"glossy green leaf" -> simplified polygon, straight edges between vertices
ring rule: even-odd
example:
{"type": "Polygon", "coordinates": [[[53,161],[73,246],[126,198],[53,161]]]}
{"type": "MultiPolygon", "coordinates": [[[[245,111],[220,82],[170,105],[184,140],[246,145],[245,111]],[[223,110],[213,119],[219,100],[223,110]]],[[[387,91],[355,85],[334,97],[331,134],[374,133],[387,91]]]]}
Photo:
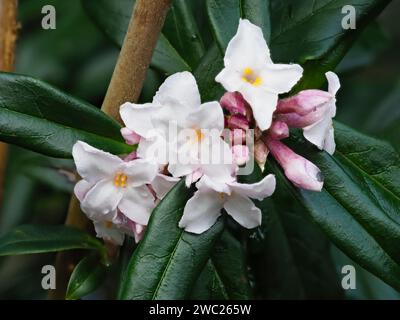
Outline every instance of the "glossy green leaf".
{"type": "Polygon", "coordinates": [[[45,83],[29,77],[14,74],[0,73],[0,139],[5,142],[12,143],[43,154],[55,157],[71,157],[72,147],[77,140],[82,140],[98,148],[117,154],[129,153],[133,149],[124,143],[119,131],[120,125],[95,107],[68,95],[45,83]]]}
{"type": "MultiPolygon", "coordinates": [[[[110,1],[106,0],[82,0],[82,4],[89,15],[104,33],[119,46],[121,46],[128,27],[135,0],[110,1]]],[[[170,74],[181,71],[190,70],[190,68],[183,58],[179,54],[164,35],[160,34],[153,56],[151,63],[153,67],[167,74],[170,74]]]]}
{"type": "Polygon", "coordinates": [[[126,270],[121,284],[120,299],[136,299],[140,300],[149,299],[183,299],[189,295],[195,280],[201,272],[207,261],[211,250],[223,227],[223,223],[220,219],[212,228],[200,235],[191,234],[184,231],[177,226],[182,215],[185,204],[192,194],[192,190],[186,188],[184,180],[182,180],[169,192],[152,213],[146,232],[138,247],[133,254],[126,270]]]}
{"type": "Polygon", "coordinates": [[[92,254],[82,259],[76,266],[71,275],[68,285],[66,295],[66,300],[76,300],[81,298],[96,290],[104,282],[106,275],[107,268],[101,261],[100,257],[96,255],[92,254]]]}
{"type": "Polygon", "coordinates": [[[247,268],[245,251],[241,243],[227,231],[224,231],[221,236],[216,242],[210,258],[202,272],[197,280],[190,297],[191,299],[206,300],[220,300],[218,299],[245,300],[250,299],[251,295],[251,291],[249,281],[247,275],[247,268]]]}
{"type": "Polygon", "coordinates": [[[183,56],[190,66],[195,67],[205,52],[204,45],[194,16],[195,12],[192,11],[190,1],[186,0],[174,0],[168,13],[163,28],[163,33],[169,40],[176,50],[183,56]]]}
{"type": "Polygon", "coordinates": [[[271,31],[270,14],[270,0],[206,0],[207,8],[214,34],[216,40],[221,52],[225,52],[226,47],[231,39],[236,33],[240,18],[247,19],[261,28],[266,39],[270,38],[271,31]]]}
{"type": "MultiPolygon", "coordinates": [[[[300,203],[284,188],[284,184],[278,182],[274,194],[269,198],[254,203],[262,210],[263,218],[261,227],[252,232],[248,240],[248,262],[250,266],[250,272],[254,283],[255,297],[261,299],[338,299],[343,297],[339,279],[329,252],[329,242],[324,234],[308,221],[300,203]]],[[[241,180],[245,183],[253,183],[262,179],[263,175],[256,165],[253,173],[249,176],[242,176],[241,180]]]]}
{"type": "Polygon", "coordinates": [[[15,228],[0,238],[0,256],[53,252],[74,249],[90,249],[99,251],[101,254],[105,254],[105,249],[100,241],[90,236],[86,233],[78,229],[62,225],[23,225],[15,228]]]}
{"type": "Polygon", "coordinates": [[[301,190],[295,188],[283,177],[281,172],[275,167],[275,171],[279,178],[279,183],[284,183],[289,191],[296,197],[307,211],[311,218],[343,252],[366,269],[397,289],[400,289],[400,256],[398,248],[400,243],[400,157],[389,144],[357,132],[343,125],[336,123],[335,129],[337,149],[333,158],[324,152],[316,151],[314,147],[299,139],[298,143],[291,145],[295,150],[317,165],[322,171],[325,177],[324,190],[320,193],[301,190]]]}

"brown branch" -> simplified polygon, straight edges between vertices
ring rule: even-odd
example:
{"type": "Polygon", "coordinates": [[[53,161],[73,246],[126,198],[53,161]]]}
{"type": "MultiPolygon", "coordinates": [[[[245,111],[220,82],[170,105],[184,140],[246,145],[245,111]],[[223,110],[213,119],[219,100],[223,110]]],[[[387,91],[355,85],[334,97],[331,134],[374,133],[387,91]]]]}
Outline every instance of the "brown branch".
{"type": "MultiPolygon", "coordinates": [[[[119,109],[120,105],[127,101],[136,102],[142,89],[146,71],[150,63],[152,55],[166,15],[172,0],[137,0],[132,14],[127,33],[124,40],[117,63],[102,106],[102,110],[113,118],[120,122],[119,109]]],[[[56,263],[57,277],[57,289],[50,292],[49,299],[64,299],[70,274],[78,261],[77,259],[76,252],[62,252],[57,255],[56,263]]],[[[80,209],[78,200],[73,196],[71,200],[66,220],[66,224],[83,229],[93,226],[80,209]]]]}
{"type": "MultiPolygon", "coordinates": [[[[4,71],[8,72],[12,71],[14,67],[15,51],[15,44],[17,37],[17,31],[18,27],[17,20],[17,8],[18,0],[0,0],[0,71],[4,71]]],[[[4,185],[4,178],[7,161],[8,149],[7,145],[0,142],[0,209],[2,204],[4,185]]]]}

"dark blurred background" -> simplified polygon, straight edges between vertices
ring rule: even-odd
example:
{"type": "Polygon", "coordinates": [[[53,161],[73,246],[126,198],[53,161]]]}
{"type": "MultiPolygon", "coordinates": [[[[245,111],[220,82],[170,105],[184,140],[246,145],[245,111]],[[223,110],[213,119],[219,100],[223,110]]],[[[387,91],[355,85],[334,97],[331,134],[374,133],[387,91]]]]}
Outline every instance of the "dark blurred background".
{"type": "MultiPolygon", "coordinates": [[[[118,55],[119,49],[98,30],[85,13],[79,0],[19,0],[19,13],[20,29],[17,43],[16,72],[38,78],[58,87],[64,91],[100,106],[105,93],[118,55]],[[55,5],[57,16],[56,30],[42,30],[41,25],[42,16],[41,9],[46,4],[55,5]]],[[[400,127],[400,1],[393,1],[376,22],[368,27],[336,70],[341,75],[342,87],[338,99],[338,112],[337,119],[363,132],[378,136],[388,134],[393,145],[400,151],[399,131],[395,129],[400,127]]],[[[0,211],[0,235],[17,225],[24,223],[37,223],[50,224],[63,223],[73,185],[70,176],[73,166],[72,161],[49,158],[15,147],[11,145],[7,170],[4,202],[0,211]]],[[[0,299],[38,299],[45,298],[47,293],[40,287],[42,265],[54,263],[54,254],[34,255],[4,258],[0,259],[0,299]]],[[[360,267],[357,267],[357,289],[346,291],[347,297],[353,299],[400,299],[400,294],[360,267]]],[[[337,264],[338,272],[343,264],[354,264],[342,253],[333,246],[332,254],[337,264]]],[[[149,100],[154,92],[154,85],[141,96],[142,101],[149,100]]],[[[157,78],[162,79],[164,75],[158,74],[157,78]]]]}

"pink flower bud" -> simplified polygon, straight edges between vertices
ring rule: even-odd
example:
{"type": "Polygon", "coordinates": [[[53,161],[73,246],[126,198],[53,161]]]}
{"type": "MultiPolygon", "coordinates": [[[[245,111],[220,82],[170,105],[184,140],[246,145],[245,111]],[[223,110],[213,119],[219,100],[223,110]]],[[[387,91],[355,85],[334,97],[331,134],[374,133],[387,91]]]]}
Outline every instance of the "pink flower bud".
{"type": "Polygon", "coordinates": [[[232,149],[233,161],[234,161],[236,165],[241,166],[245,164],[249,161],[250,158],[249,149],[247,146],[243,145],[234,145],[232,149]]]}
{"type": "Polygon", "coordinates": [[[293,96],[285,99],[279,100],[276,111],[276,114],[281,113],[296,113],[300,115],[305,115],[326,103],[333,98],[331,94],[327,92],[320,90],[313,90],[304,90],[293,96]]]}
{"type": "Polygon", "coordinates": [[[246,140],[246,132],[240,129],[229,130],[230,138],[229,136],[230,140],[231,146],[244,144],[246,140]]]}
{"type": "Polygon", "coordinates": [[[280,140],[289,137],[289,130],[288,126],[285,122],[279,121],[274,121],[271,126],[268,133],[271,138],[275,140],[280,140]]]}
{"type": "Polygon", "coordinates": [[[134,145],[139,143],[141,137],[138,134],[131,130],[126,127],[125,127],[120,130],[122,135],[125,140],[126,143],[130,145],[134,145]]]}
{"type": "Polygon", "coordinates": [[[321,191],[323,184],[323,177],[319,168],[309,161],[296,153],[281,142],[268,138],[266,140],[267,146],[274,157],[283,169],[287,178],[296,186],[300,188],[315,191],[321,191]]]}
{"type": "Polygon", "coordinates": [[[300,115],[296,113],[292,113],[280,114],[275,115],[275,118],[280,121],[285,122],[289,127],[296,128],[304,128],[317,122],[321,120],[324,116],[326,112],[329,112],[329,109],[324,106],[322,106],[317,108],[305,115],[300,115]]]}
{"type": "Polygon", "coordinates": [[[249,123],[245,116],[239,115],[233,115],[227,117],[227,127],[231,129],[237,129],[248,130],[249,128],[249,123]]]}
{"type": "Polygon", "coordinates": [[[265,143],[261,140],[257,140],[254,145],[254,156],[255,160],[257,163],[261,168],[263,171],[266,161],[267,157],[269,152],[267,147],[265,143]]]}
{"type": "Polygon", "coordinates": [[[245,101],[241,94],[238,92],[226,92],[222,97],[220,100],[220,103],[222,107],[232,114],[239,114],[245,116],[246,116],[246,108],[245,101]]]}

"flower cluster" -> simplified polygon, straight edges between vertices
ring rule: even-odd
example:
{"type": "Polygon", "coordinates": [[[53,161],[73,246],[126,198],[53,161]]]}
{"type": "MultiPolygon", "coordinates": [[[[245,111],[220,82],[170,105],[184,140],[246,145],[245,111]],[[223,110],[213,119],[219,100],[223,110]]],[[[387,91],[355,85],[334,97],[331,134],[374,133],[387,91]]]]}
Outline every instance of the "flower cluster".
{"type": "Polygon", "coordinates": [[[237,33],[229,43],[224,59],[224,68],[215,78],[227,91],[219,101],[201,103],[199,91],[193,75],[188,72],[177,73],[167,78],[158,90],[151,103],[142,104],[126,103],[121,106],[120,114],[125,126],[121,132],[127,144],[137,145],[137,150],[124,159],[94,148],[78,140],[73,149],[73,156],[81,179],[75,187],[75,193],[85,214],[93,220],[98,236],[117,244],[122,244],[125,234],[132,235],[139,242],[154,207],[180,179],[184,178],[187,188],[194,184],[197,190],[186,205],[179,226],[192,233],[202,233],[210,228],[224,211],[245,228],[253,228],[261,225],[261,210],[256,207],[251,199],[263,200],[275,191],[275,178],[271,173],[255,184],[243,184],[238,181],[239,168],[251,161],[251,152],[259,165],[263,167],[270,153],[282,167],[288,179],[295,185],[301,188],[318,191],[323,187],[322,175],[316,166],[284,145],[281,141],[288,137],[290,128],[302,128],[305,139],[332,154],[335,148],[332,122],[336,109],[335,95],[340,86],[337,76],[331,72],[326,73],[329,85],[328,92],[317,90],[306,90],[285,99],[279,99],[279,95],[289,92],[302,76],[303,68],[295,64],[274,64],[271,59],[269,49],[260,29],[246,20],[240,20],[237,33]],[[249,130],[255,133],[253,137],[254,146],[246,144],[249,130]]]}

